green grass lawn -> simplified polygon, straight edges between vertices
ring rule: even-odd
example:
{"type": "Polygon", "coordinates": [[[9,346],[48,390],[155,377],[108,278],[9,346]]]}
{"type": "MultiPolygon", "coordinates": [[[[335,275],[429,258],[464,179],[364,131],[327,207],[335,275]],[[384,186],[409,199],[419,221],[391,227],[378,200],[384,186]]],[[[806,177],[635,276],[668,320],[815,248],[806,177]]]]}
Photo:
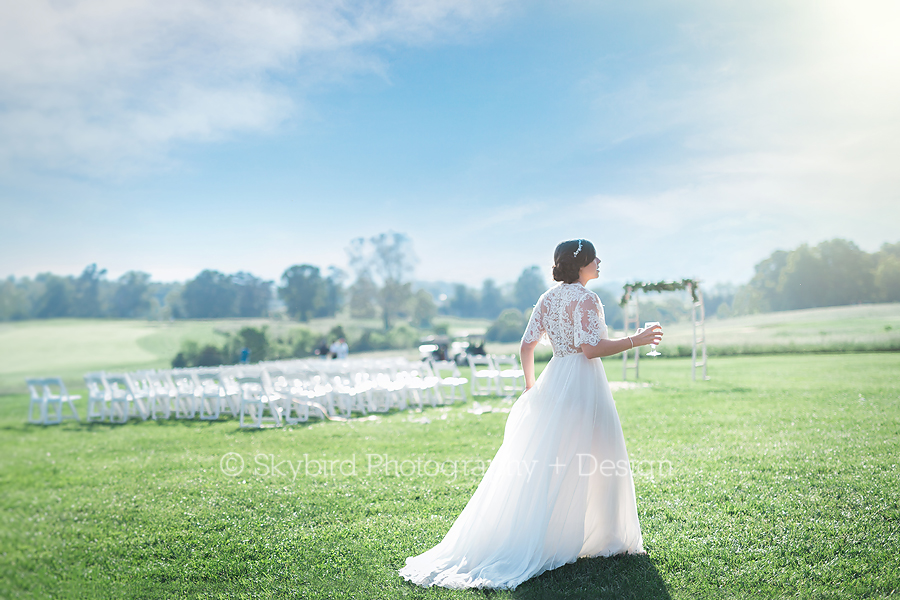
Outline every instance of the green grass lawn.
{"type": "MultiPolygon", "coordinates": [[[[61,319],[0,323],[0,395],[25,391],[24,378],[32,376],[62,376],[71,387],[81,385],[83,373],[97,370],[116,371],[167,367],[185,340],[222,345],[225,332],[236,332],[245,326],[267,327],[271,335],[276,337],[300,326],[322,334],[341,323],[352,339],[365,327],[378,328],[381,324],[376,320],[345,320],[330,318],[312,320],[308,323],[268,319],[183,320],[169,322],[97,319],[61,319]]],[[[900,303],[811,309],[707,321],[707,337],[711,354],[753,354],[781,352],[900,350],[900,303]]],[[[690,355],[690,323],[666,326],[666,336],[661,350],[667,357],[690,355]]],[[[439,316],[434,321],[448,326],[452,334],[481,333],[490,325],[488,320],[439,316]]],[[[519,344],[488,343],[487,350],[493,353],[517,353],[519,344]]],[[[538,346],[538,355],[549,359],[550,347],[538,346]]],[[[414,348],[404,352],[412,359],[418,356],[414,348]]]]}
{"type": "MultiPolygon", "coordinates": [[[[185,340],[192,340],[202,345],[209,343],[221,346],[227,332],[235,333],[245,326],[267,327],[270,335],[276,337],[292,329],[302,327],[324,335],[339,322],[352,337],[357,337],[364,327],[378,328],[382,324],[376,320],[360,320],[340,321],[332,319],[314,319],[308,323],[267,319],[182,320],[169,322],[134,320],[92,319],[58,319],[0,323],[0,395],[25,391],[24,378],[39,376],[60,376],[72,387],[82,385],[84,373],[97,370],[118,371],[148,368],[167,368],[185,340]]],[[[438,321],[448,326],[452,333],[483,332],[490,323],[482,319],[462,319],[442,316],[438,321]]],[[[416,348],[405,352],[415,359],[419,356],[416,348]]]]}
{"type": "MultiPolygon", "coordinates": [[[[318,423],[275,430],[239,431],[235,420],[134,422],[121,426],[69,422],[51,427],[25,425],[26,396],[0,396],[0,598],[605,598],[845,598],[897,596],[900,591],[900,353],[719,358],[710,364],[711,381],[691,383],[688,360],[643,360],[640,373],[653,387],[616,392],[616,400],[634,467],[639,510],[648,557],[587,558],[528,581],[513,592],[422,590],[396,576],[405,559],[438,543],[481,479],[477,461],[490,459],[501,442],[506,413],[469,414],[469,404],[348,423],[318,423]],[[376,464],[386,458],[408,472],[406,477],[376,464]],[[236,477],[222,471],[242,466],[236,477]],[[444,472],[430,477],[437,464],[444,472]]],[[[621,376],[620,361],[606,359],[611,380],[621,376]]],[[[510,406],[494,399],[495,409],[510,406]]]]}
{"type": "MultiPolygon", "coordinates": [[[[797,310],[753,315],[724,319],[711,318],[706,323],[706,336],[710,352],[715,355],[760,354],[780,352],[900,351],[900,303],[886,303],[797,310]]],[[[690,321],[666,327],[665,345],[670,354],[690,355],[693,335],[692,326],[690,321]]]]}

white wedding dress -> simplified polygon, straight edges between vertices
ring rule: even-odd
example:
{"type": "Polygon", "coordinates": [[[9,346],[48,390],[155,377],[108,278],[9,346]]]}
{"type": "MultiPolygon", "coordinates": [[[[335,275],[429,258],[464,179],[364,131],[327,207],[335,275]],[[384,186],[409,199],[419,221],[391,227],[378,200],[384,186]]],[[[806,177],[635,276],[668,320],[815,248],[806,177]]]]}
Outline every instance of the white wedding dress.
{"type": "Polygon", "coordinates": [[[636,506],[634,486],[622,430],[601,360],[586,358],[580,351],[581,343],[595,345],[608,335],[599,298],[579,283],[557,285],[540,296],[522,340],[529,343],[548,336],[555,354],[534,385],[517,400],[506,423],[503,443],[469,502],[440,544],[420,555],[408,558],[400,574],[411,582],[425,587],[514,589],[523,581],[583,557],[608,556],[621,553],[644,553],[636,506]]]}

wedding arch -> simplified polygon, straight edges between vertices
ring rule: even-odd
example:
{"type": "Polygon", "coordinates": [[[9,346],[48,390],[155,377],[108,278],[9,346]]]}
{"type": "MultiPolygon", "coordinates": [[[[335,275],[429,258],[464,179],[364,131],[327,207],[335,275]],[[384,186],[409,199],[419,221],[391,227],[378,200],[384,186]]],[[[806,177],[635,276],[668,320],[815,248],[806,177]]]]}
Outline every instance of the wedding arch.
{"type": "MultiPolygon", "coordinates": [[[[692,302],[691,315],[693,328],[692,343],[692,380],[696,380],[697,367],[702,367],[702,379],[708,380],[707,369],[707,351],[705,335],[705,312],[702,292],[699,285],[700,281],[695,279],[683,279],[679,281],[662,281],[654,283],[647,283],[639,281],[623,285],[624,293],[619,304],[623,307],[624,319],[624,328],[626,332],[631,331],[640,327],[639,308],[636,292],[640,291],[649,292],[662,292],[686,290],[690,293],[692,302]],[[698,361],[698,346],[701,356],[698,361]]],[[[639,367],[640,353],[638,347],[623,352],[623,380],[627,380],[628,369],[635,369],[635,379],[639,379],[639,367]]]]}

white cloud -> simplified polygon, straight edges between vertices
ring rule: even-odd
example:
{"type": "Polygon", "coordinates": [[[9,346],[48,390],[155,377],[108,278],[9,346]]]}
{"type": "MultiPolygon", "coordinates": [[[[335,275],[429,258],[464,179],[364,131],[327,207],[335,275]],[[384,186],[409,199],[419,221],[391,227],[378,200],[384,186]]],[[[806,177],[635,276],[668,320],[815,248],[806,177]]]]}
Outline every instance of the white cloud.
{"type": "MultiPolygon", "coordinates": [[[[648,278],[680,275],[678,262],[695,265],[711,279],[741,281],[749,277],[753,265],[774,250],[835,237],[851,238],[871,252],[886,240],[896,240],[900,211],[900,39],[900,4],[889,0],[867,0],[860,2],[821,2],[697,3],[683,17],[677,42],[648,69],[638,68],[615,88],[605,89],[602,69],[584,83],[598,90],[593,140],[612,154],[627,144],[643,143],[649,157],[636,156],[629,168],[635,175],[633,190],[612,194],[601,191],[582,205],[586,211],[637,231],[649,220],[659,224],[659,248],[678,248],[678,253],[645,251],[654,245],[643,240],[635,251],[622,254],[627,273],[642,270],[648,278]]],[[[629,236],[618,234],[613,239],[625,241],[629,236]]]]}
{"type": "Polygon", "coordinates": [[[373,47],[385,42],[422,44],[483,22],[500,11],[502,0],[397,0],[385,2],[321,1],[317,2],[174,0],[31,0],[27,2],[6,2],[0,10],[0,163],[2,170],[23,166],[95,174],[107,174],[166,160],[168,145],[182,141],[212,141],[238,132],[268,131],[297,112],[297,93],[277,83],[279,77],[302,87],[321,77],[338,77],[349,70],[378,68],[379,63],[365,53],[373,47]]]}

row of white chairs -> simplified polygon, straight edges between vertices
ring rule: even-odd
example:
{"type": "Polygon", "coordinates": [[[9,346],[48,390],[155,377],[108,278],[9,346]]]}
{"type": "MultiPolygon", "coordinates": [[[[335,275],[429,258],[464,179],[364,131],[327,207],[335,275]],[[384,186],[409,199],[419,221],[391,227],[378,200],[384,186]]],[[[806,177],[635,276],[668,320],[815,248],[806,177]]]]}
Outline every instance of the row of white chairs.
{"type": "Polygon", "coordinates": [[[170,417],[215,420],[225,413],[238,418],[242,427],[290,424],[306,421],[311,417],[346,419],[354,413],[385,412],[415,404],[421,409],[427,401],[433,406],[466,399],[465,386],[468,382],[453,363],[411,363],[407,361],[341,361],[300,360],[262,363],[256,365],[182,369],[115,374],[93,373],[84,376],[88,389],[88,420],[105,420],[123,423],[132,417],[157,419],[170,417]],[[450,369],[450,376],[443,375],[445,369],[450,369]]]}
{"type": "Polygon", "coordinates": [[[510,355],[491,355],[475,356],[469,355],[467,359],[471,370],[471,392],[473,396],[495,395],[510,396],[523,391],[525,386],[524,371],[520,366],[517,356],[512,354],[510,355]]]}
{"type": "MultiPolygon", "coordinates": [[[[414,405],[421,410],[426,402],[434,406],[466,400],[466,387],[470,380],[462,375],[454,361],[411,362],[404,359],[354,359],[339,361],[302,359],[267,362],[249,365],[161,370],[145,370],[128,373],[90,372],[83,377],[88,390],[87,421],[127,422],[130,418],[151,419],[171,418],[213,420],[227,414],[239,419],[240,427],[278,426],[306,421],[311,418],[347,419],[354,413],[385,412],[414,405]]],[[[472,396],[512,394],[524,388],[524,377],[515,356],[469,357],[472,396]]],[[[27,379],[31,396],[29,423],[56,424],[62,421],[64,404],[71,409],[71,418],[81,420],[72,400],[81,398],[69,394],[60,378],[27,379]]]]}

